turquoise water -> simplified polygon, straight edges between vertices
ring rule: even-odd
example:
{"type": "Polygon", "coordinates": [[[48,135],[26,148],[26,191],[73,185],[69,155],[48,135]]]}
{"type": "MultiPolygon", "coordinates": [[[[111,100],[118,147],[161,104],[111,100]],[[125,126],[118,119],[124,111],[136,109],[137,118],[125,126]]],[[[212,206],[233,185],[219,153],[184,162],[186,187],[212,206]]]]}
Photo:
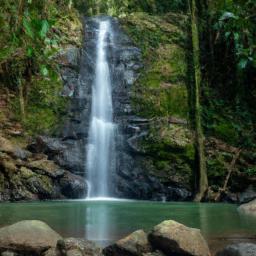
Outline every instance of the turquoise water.
{"type": "Polygon", "coordinates": [[[17,203],[4,203],[0,204],[0,226],[8,225],[21,220],[28,219],[35,219],[44,221],[63,236],[83,237],[101,243],[107,244],[122,237],[127,234],[138,229],[143,229],[148,231],[155,225],[166,219],[172,219],[194,228],[200,228],[208,241],[216,239],[222,240],[225,239],[254,239],[256,236],[256,219],[248,216],[243,216],[238,214],[236,205],[224,204],[208,204],[186,203],[167,203],[136,201],[53,201],[49,202],[17,203]]]}

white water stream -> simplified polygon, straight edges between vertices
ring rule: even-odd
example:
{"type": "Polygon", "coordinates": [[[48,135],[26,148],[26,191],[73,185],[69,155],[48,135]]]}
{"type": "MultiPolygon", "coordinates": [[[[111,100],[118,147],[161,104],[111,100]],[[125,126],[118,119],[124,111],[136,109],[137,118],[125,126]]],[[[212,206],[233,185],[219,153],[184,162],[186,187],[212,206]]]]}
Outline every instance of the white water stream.
{"type": "Polygon", "coordinates": [[[91,118],[89,130],[89,135],[87,149],[87,178],[89,185],[89,189],[87,198],[109,197],[110,170],[113,153],[113,149],[115,125],[113,123],[112,91],[109,64],[107,58],[107,40],[109,35],[111,35],[111,29],[109,21],[100,21],[98,34],[96,54],[97,54],[96,63],[95,76],[92,91],[92,103],[91,118]]]}

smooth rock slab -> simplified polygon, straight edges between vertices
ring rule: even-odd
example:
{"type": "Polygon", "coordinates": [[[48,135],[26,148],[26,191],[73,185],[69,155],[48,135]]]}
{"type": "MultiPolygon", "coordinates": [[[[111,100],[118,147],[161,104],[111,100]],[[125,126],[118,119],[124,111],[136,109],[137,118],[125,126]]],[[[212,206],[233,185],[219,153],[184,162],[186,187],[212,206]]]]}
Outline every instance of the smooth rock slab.
{"type": "Polygon", "coordinates": [[[107,256],[140,256],[151,251],[151,247],[149,243],[147,238],[147,234],[142,230],[137,230],[126,237],[118,241],[114,244],[107,247],[103,250],[103,254],[107,256]]]}
{"type": "Polygon", "coordinates": [[[58,240],[63,238],[45,223],[41,221],[33,220],[24,220],[26,221],[21,221],[9,226],[0,229],[0,252],[8,250],[25,253],[30,253],[34,255],[38,255],[50,248],[55,247],[58,240]]]}
{"type": "Polygon", "coordinates": [[[256,244],[248,243],[240,243],[238,244],[230,245],[226,247],[223,251],[217,253],[216,256],[255,256],[256,254],[256,244]]]}
{"type": "Polygon", "coordinates": [[[161,223],[153,228],[149,235],[149,240],[152,245],[154,249],[157,249],[163,252],[167,255],[184,256],[210,256],[210,252],[208,246],[199,229],[190,228],[172,220],[166,220],[161,223]]]}
{"type": "Polygon", "coordinates": [[[252,215],[256,217],[256,199],[248,203],[244,204],[241,205],[238,209],[238,210],[240,213],[252,215]]]}

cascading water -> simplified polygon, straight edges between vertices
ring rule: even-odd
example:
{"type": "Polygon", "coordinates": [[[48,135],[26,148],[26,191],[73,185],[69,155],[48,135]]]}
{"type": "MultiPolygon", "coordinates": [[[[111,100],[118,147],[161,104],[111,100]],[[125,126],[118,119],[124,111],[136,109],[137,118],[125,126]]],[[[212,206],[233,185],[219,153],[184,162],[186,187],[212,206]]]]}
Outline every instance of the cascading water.
{"type": "Polygon", "coordinates": [[[110,195],[109,186],[110,172],[113,155],[114,136],[115,126],[113,122],[112,93],[110,71],[106,51],[106,42],[111,33],[110,21],[99,21],[99,27],[96,52],[97,54],[96,60],[95,75],[92,91],[92,105],[91,116],[87,149],[87,178],[89,185],[88,198],[103,197],[109,197],[110,195]]]}

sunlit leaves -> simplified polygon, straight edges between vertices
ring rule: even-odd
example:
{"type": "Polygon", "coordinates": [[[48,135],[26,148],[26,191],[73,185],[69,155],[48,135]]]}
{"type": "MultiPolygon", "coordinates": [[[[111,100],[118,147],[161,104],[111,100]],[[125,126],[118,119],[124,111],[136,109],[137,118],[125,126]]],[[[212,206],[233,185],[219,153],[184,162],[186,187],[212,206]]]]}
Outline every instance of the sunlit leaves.
{"type": "Polygon", "coordinates": [[[230,19],[238,19],[238,18],[234,13],[230,12],[224,12],[224,14],[220,17],[220,21],[222,21],[230,19]]]}
{"type": "Polygon", "coordinates": [[[49,30],[49,24],[47,20],[42,20],[41,23],[41,28],[39,34],[42,40],[43,39],[46,37],[47,33],[49,30]]]}
{"type": "Polygon", "coordinates": [[[29,47],[28,45],[27,50],[26,52],[28,57],[32,57],[34,52],[33,48],[30,46],[29,47]]]}
{"type": "Polygon", "coordinates": [[[25,33],[31,38],[33,39],[34,37],[34,33],[32,25],[28,18],[29,17],[24,17],[23,20],[23,25],[25,33]]]}
{"type": "Polygon", "coordinates": [[[255,34],[256,32],[254,19],[255,15],[253,9],[256,9],[256,0],[247,0],[245,4],[237,2],[229,1],[233,3],[225,6],[226,9],[221,12],[218,21],[214,27],[219,33],[220,39],[223,38],[229,46],[234,47],[234,52],[236,57],[237,65],[239,69],[246,69],[250,65],[255,66],[256,60],[256,38],[255,34]]]}
{"type": "Polygon", "coordinates": [[[248,63],[248,59],[243,58],[241,59],[240,60],[238,64],[239,68],[241,69],[245,69],[248,63]]]}
{"type": "Polygon", "coordinates": [[[46,66],[45,65],[41,65],[40,68],[40,73],[44,76],[48,76],[49,72],[46,66]]]}

